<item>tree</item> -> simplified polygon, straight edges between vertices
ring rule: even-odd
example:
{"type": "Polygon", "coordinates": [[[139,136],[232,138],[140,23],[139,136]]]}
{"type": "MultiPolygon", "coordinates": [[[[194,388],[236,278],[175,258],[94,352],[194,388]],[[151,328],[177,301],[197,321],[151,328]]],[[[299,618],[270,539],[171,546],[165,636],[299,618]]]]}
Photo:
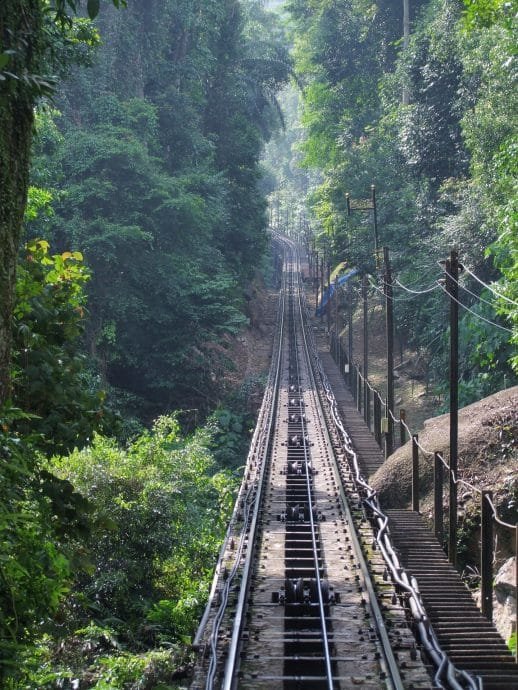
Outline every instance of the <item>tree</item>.
{"type": "Polygon", "coordinates": [[[32,135],[34,103],[38,96],[39,84],[34,74],[39,71],[43,50],[43,30],[44,22],[43,3],[38,0],[8,0],[0,5],[0,35],[2,39],[0,64],[4,71],[0,73],[0,187],[2,195],[0,201],[0,403],[6,400],[10,391],[9,375],[11,343],[11,323],[16,275],[16,265],[29,181],[29,166],[32,135]],[[4,73],[9,66],[9,74],[4,73]]]}
{"type": "MultiPolygon", "coordinates": [[[[6,400],[10,393],[10,382],[11,324],[16,276],[16,264],[21,235],[29,181],[30,156],[34,118],[34,108],[39,98],[52,92],[53,80],[45,76],[46,71],[59,66],[55,61],[64,56],[57,49],[71,24],[66,9],[76,10],[76,3],[72,0],[58,0],[52,13],[46,0],[4,0],[0,5],[0,203],[0,404],[6,400]]],[[[99,1],[88,0],[88,11],[91,17],[95,16],[99,8],[99,1]]],[[[113,0],[114,5],[119,6],[125,0],[113,0]]]]}
{"type": "MultiPolygon", "coordinates": [[[[347,215],[344,198],[347,191],[354,200],[366,199],[371,182],[376,184],[380,241],[394,250],[394,268],[402,282],[425,288],[438,268],[436,261],[444,258],[453,244],[458,246],[463,261],[488,283],[498,278],[497,266],[504,276],[494,288],[504,296],[494,302],[498,312],[516,324],[516,175],[516,91],[513,87],[513,40],[516,27],[511,6],[498,0],[466,0],[467,11],[451,0],[433,0],[412,3],[412,33],[404,50],[399,50],[401,3],[381,0],[367,6],[362,0],[322,2],[289,1],[288,7],[295,21],[296,68],[304,88],[304,121],[308,135],[303,145],[306,165],[322,171],[323,181],[308,200],[323,231],[318,238],[337,261],[345,258],[374,272],[370,221],[362,214],[347,215]],[[401,92],[408,94],[408,102],[401,103],[401,92]]],[[[503,360],[507,351],[505,339],[489,338],[478,323],[476,314],[488,318],[477,304],[480,286],[464,276],[461,281],[472,293],[461,291],[463,302],[472,309],[464,324],[475,352],[484,352],[475,369],[472,360],[466,370],[465,394],[490,393],[511,373],[503,360]],[[491,361],[492,372],[481,371],[491,361]]],[[[442,378],[444,345],[439,332],[445,301],[433,288],[425,293],[397,300],[396,324],[402,338],[417,348],[429,349],[438,381],[442,378]]],[[[505,327],[494,310],[492,320],[505,327]]]]}
{"type": "MultiPolygon", "coordinates": [[[[37,170],[52,170],[51,186],[58,200],[47,238],[61,251],[81,251],[93,274],[88,286],[90,315],[85,342],[102,375],[120,401],[131,398],[132,413],[147,420],[178,405],[207,409],[219,403],[225,391],[223,376],[230,366],[229,339],[245,323],[243,289],[256,268],[266,243],[265,203],[259,184],[261,177],[259,162],[262,145],[279,122],[274,95],[288,77],[289,60],[275,21],[256,2],[218,0],[214,3],[158,0],[131,5],[122,22],[120,14],[110,9],[99,18],[99,31],[111,37],[101,48],[91,70],[75,70],[56,99],[62,114],[54,120],[62,135],[57,143],[43,133],[37,143],[37,170]]],[[[35,177],[35,184],[46,185],[48,180],[35,177]]]]}

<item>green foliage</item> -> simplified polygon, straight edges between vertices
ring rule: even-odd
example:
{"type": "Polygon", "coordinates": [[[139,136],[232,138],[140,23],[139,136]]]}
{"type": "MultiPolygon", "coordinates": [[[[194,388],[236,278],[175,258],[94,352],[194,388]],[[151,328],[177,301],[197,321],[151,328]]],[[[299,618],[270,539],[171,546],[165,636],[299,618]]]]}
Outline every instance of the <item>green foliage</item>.
{"type": "MultiPolygon", "coordinates": [[[[466,60],[466,68],[474,79],[480,80],[476,106],[463,117],[463,126],[467,142],[472,153],[472,177],[481,197],[485,216],[483,225],[497,231],[489,251],[502,275],[493,288],[504,297],[498,301],[499,312],[506,317],[513,328],[512,343],[518,343],[518,292],[517,288],[518,266],[517,217],[517,186],[516,177],[518,150],[516,135],[518,123],[516,114],[518,105],[514,81],[515,41],[515,25],[503,20],[485,31],[472,32],[471,39],[476,44],[466,60]]],[[[514,369],[518,372],[518,359],[514,353],[512,359],[514,369]]]]}
{"type": "MultiPolygon", "coordinates": [[[[366,200],[371,182],[377,186],[379,241],[391,249],[393,267],[401,282],[425,289],[440,273],[436,261],[446,258],[452,246],[457,246],[461,259],[487,283],[499,279],[494,288],[503,295],[492,310],[476,300],[481,288],[465,281],[476,297],[461,291],[462,302],[476,313],[463,312],[462,331],[466,338],[461,387],[464,403],[492,392],[513,380],[506,358],[518,363],[505,332],[478,319],[477,315],[506,327],[517,324],[516,157],[515,21],[510,7],[482,2],[470,2],[470,11],[479,16],[467,32],[459,5],[449,0],[434,0],[416,5],[407,46],[403,48],[395,15],[401,10],[391,3],[380,2],[367,8],[360,2],[305,3],[294,0],[287,4],[294,20],[296,68],[305,90],[303,119],[308,135],[302,146],[306,165],[322,170],[323,180],[307,197],[320,232],[315,233],[317,248],[331,253],[333,263],[345,259],[374,273],[372,221],[366,214],[354,213],[347,218],[344,198],[346,191],[354,201],[366,200]],[[487,247],[493,260],[488,262],[487,247]]],[[[396,295],[395,321],[400,338],[414,345],[431,364],[431,375],[439,382],[444,380],[446,295],[433,292],[418,296],[396,295]]]]}
{"type": "Polygon", "coordinates": [[[19,656],[56,611],[64,594],[68,589],[70,581],[69,562],[55,544],[55,536],[52,529],[52,512],[50,503],[34,479],[36,456],[29,442],[22,440],[13,429],[22,420],[27,420],[28,415],[18,409],[7,406],[0,411],[0,532],[0,654],[2,661],[0,667],[0,678],[4,678],[12,670],[18,668],[19,656]]]}
{"type": "MultiPolygon", "coordinates": [[[[67,252],[50,256],[48,241],[35,239],[27,243],[24,254],[19,263],[13,324],[14,336],[13,377],[15,402],[26,412],[31,413],[30,419],[20,419],[15,427],[22,436],[31,433],[39,436],[38,445],[49,453],[67,450],[85,443],[95,429],[102,429],[104,413],[102,392],[88,389],[85,373],[85,358],[78,351],[78,341],[83,332],[85,317],[85,298],[84,286],[90,277],[80,252],[67,252]]],[[[48,194],[43,192],[37,196],[39,206],[47,207],[49,201],[48,194]]]]}
{"type": "Polygon", "coordinates": [[[71,482],[91,504],[91,533],[85,544],[94,565],[90,572],[82,574],[76,581],[74,597],[81,616],[94,616],[96,620],[107,622],[131,639],[150,643],[156,635],[170,639],[182,639],[192,633],[194,623],[201,609],[212,568],[212,559],[224,530],[232,499],[232,481],[224,472],[213,474],[213,461],[207,448],[211,437],[209,430],[199,430],[188,440],[180,436],[178,423],[173,416],[158,419],[151,432],[145,432],[124,451],[113,441],[96,435],[92,447],[52,461],[51,468],[58,476],[71,482]],[[153,626],[142,625],[147,617],[153,626]]]}
{"type": "MultiPolygon", "coordinates": [[[[48,461],[37,483],[31,482],[29,472],[25,490],[23,483],[25,465],[9,465],[17,472],[18,484],[2,482],[3,498],[9,485],[13,494],[2,503],[6,521],[13,518],[6,511],[16,507],[17,520],[8,530],[0,520],[7,557],[1,560],[3,578],[0,582],[4,616],[0,621],[4,658],[17,658],[12,668],[6,668],[5,681],[12,690],[52,689],[61,683],[87,682],[94,688],[124,688],[129,683],[168,687],[175,676],[182,673],[186,662],[184,645],[190,640],[204,606],[215,559],[234,501],[235,480],[224,470],[217,471],[210,450],[214,427],[199,428],[191,437],[182,437],[176,417],[162,417],[123,450],[114,440],[96,435],[91,447],[48,461]],[[15,616],[11,612],[15,603],[17,630],[13,630],[15,616]],[[32,648],[29,644],[39,632],[40,637],[32,648]],[[16,645],[17,634],[26,646],[16,645]],[[27,490],[32,491],[32,504],[27,498],[27,490]]],[[[10,441],[5,431],[3,442],[16,450],[21,444],[10,441]]]]}
{"type": "Polygon", "coordinates": [[[135,653],[123,650],[117,640],[114,631],[107,627],[91,624],[77,631],[68,645],[63,645],[56,655],[60,663],[58,668],[53,653],[53,645],[49,636],[43,637],[38,644],[24,659],[22,676],[18,679],[9,678],[5,687],[9,690],[54,690],[58,687],[72,687],[76,684],[86,683],[90,688],[116,690],[129,687],[150,688],[157,690],[173,690],[177,687],[173,678],[185,676],[185,666],[188,661],[184,650],[173,644],[166,649],[135,653]],[[87,674],[83,669],[88,666],[87,674]]]}
{"type": "Polygon", "coordinates": [[[247,446],[249,445],[249,436],[246,432],[246,422],[250,426],[251,420],[246,416],[241,413],[234,412],[230,409],[220,407],[212,413],[210,418],[215,426],[215,431],[211,447],[212,447],[218,466],[234,469],[243,464],[245,458],[247,446]]]}
{"type": "Polygon", "coordinates": [[[465,26],[468,31],[478,28],[488,28],[500,21],[504,20],[508,17],[516,16],[516,12],[515,3],[502,0],[464,0],[465,11],[464,12],[464,20],[465,26]]]}
{"type": "Polygon", "coordinates": [[[207,8],[205,2],[183,3],[162,0],[149,6],[131,4],[121,23],[116,12],[100,15],[99,28],[111,35],[90,75],[78,74],[69,82],[61,97],[62,117],[40,124],[34,183],[41,186],[52,170],[56,210],[45,235],[64,250],[83,252],[92,275],[88,288],[90,310],[85,340],[105,383],[137,401],[137,415],[147,420],[172,407],[197,407],[205,410],[218,404],[226,390],[220,380],[232,365],[228,352],[229,338],[244,326],[242,286],[256,268],[265,246],[265,203],[259,188],[260,172],[258,161],[262,143],[276,125],[275,93],[288,76],[289,61],[273,18],[256,2],[237,3],[219,0],[207,8]]]}

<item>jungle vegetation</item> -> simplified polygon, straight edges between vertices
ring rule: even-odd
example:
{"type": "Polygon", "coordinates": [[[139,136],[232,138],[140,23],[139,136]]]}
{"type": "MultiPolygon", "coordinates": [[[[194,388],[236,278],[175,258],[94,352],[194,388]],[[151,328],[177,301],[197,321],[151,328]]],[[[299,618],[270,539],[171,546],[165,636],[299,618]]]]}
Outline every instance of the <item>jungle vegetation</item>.
{"type": "MultiPolygon", "coordinates": [[[[279,188],[277,217],[290,219],[288,209],[310,207],[317,246],[338,262],[345,259],[375,273],[369,219],[346,216],[345,193],[362,200],[373,182],[378,190],[381,241],[393,249],[397,277],[420,290],[455,241],[464,261],[491,289],[466,281],[475,296],[470,307],[492,323],[463,314],[463,401],[486,394],[512,381],[518,320],[516,201],[516,66],[513,7],[498,0],[422,0],[412,4],[408,45],[402,43],[402,5],[386,0],[290,0],[285,3],[254,0],[105,0],[3,0],[0,11],[0,684],[10,690],[174,688],[189,671],[188,643],[204,603],[214,561],[232,503],[247,427],[242,396],[225,389],[232,339],[246,323],[246,290],[267,252],[267,194],[279,188]],[[295,64],[295,74],[280,114],[278,96],[289,80],[295,64]],[[182,410],[199,410],[198,424],[185,425],[182,410]]],[[[428,356],[439,373],[447,344],[442,295],[437,291],[397,305],[397,333],[428,356]]]]}
{"type": "Polygon", "coordinates": [[[237,468],[243,461],[248,425],[239,391],[230,398],[223,379],[230,366],[230,340],[246,323],[246,290],[266,252],[266,200],[259,187],[261,147],[281,121],[275,94],[288,79],[291,63],[278,20],[254,0],[111,2],[9,0],[0,6],[0,264],[2,290],[0,329],[1,474],[0,543],[0,685],[7,688],[121,688],[138,681],[140,687],[171,687],[187,666],[187,645],[205,601],[215,559],[233,500],[237,468]],[[188,423],[181,409],[197,408],[198,427],[188,423]]]}
{"type": "MultiPolygon", "coordinates": [[[[361,0],[289,0],[283,5],[290,24],[298,88],[287,91],[284,96],[289,138],[278,136],[267,147],[268,169],[279,172],[270,196],[274,222],[290,223],[295,232],[305,227],[306,207],[310,208],[311,233],[305,232],[308,247],[314,246],[334,266],[344,260],[368,272],[380,291],[381,276],[375,262],[372,213],[347,213],[346,193],[354,205],[371,206],[371,185],[375,185],[380,247],[389,247],[395,276],[406,287],[425,294],[412,294],[395,285],[396,338],[419,354],[436,389],[445,391],[448,349],[448,299],[435,281],[445,274],[440,264],[455,246],[466,269],[461,277],[460,299],[474,314],[461,307],[461,404],[469,403],[516,382],[518,333],[516,147],[517,124],[515,31],[516,27],[516,3],[445,0],[409,2],[410,32],[403,37],[403,3],[380,0],[372,4],[361,0]],[[470,276],[468,269],[487,286],[470,276]]],[[[381,296],[372,288],[372,301],[381,301],[381,296]]]]}

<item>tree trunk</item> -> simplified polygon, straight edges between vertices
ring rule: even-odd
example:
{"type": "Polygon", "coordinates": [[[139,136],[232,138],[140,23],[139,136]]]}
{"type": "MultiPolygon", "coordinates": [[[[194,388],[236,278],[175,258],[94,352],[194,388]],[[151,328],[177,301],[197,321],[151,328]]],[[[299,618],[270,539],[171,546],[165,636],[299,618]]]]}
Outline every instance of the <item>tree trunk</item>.
{"type": "Polygon", "coordinates": [[[34,103],[37,96],[35,87],[27,77],[37,72],[41,47],[43,14],[40,0],[3,0],[0,4],[0,53],[7,50],[15,51],[5,69],[16,77],[0,73],[3,78],[0,82],[0,405],[8,398],[10,393],[10,372],[11,334],[17,258],[27,194],[32,133],[34,103]]]}

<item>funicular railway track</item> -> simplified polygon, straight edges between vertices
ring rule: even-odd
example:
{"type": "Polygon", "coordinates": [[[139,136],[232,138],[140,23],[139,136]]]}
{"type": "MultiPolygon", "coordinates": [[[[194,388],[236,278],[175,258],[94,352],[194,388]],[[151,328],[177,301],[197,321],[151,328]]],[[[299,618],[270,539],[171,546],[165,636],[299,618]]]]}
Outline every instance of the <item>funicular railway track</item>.
{"type": "MultiPolygon", "coordinates": [[[[349,460],[346,432],[336,426],[330,394],[315,357],[316,350],[306,323],[306,311],[296,248],[291,241],[279,237],[285,254],[277,329],[270,373],[236,506],[220,556],[208,604],[194,643],[199,655],[191,689],[326,690],[356,687],[366,689],[480,688],[477,680],[454,670],[423,625],[427,666],[421,659],[382,554],[380,536],[374,533],[367,517],[376,519],[375,509],[361,502],[369,494],[349,460]]],[[[401,580],[396,589],[411,599],[401,580]]]]}

